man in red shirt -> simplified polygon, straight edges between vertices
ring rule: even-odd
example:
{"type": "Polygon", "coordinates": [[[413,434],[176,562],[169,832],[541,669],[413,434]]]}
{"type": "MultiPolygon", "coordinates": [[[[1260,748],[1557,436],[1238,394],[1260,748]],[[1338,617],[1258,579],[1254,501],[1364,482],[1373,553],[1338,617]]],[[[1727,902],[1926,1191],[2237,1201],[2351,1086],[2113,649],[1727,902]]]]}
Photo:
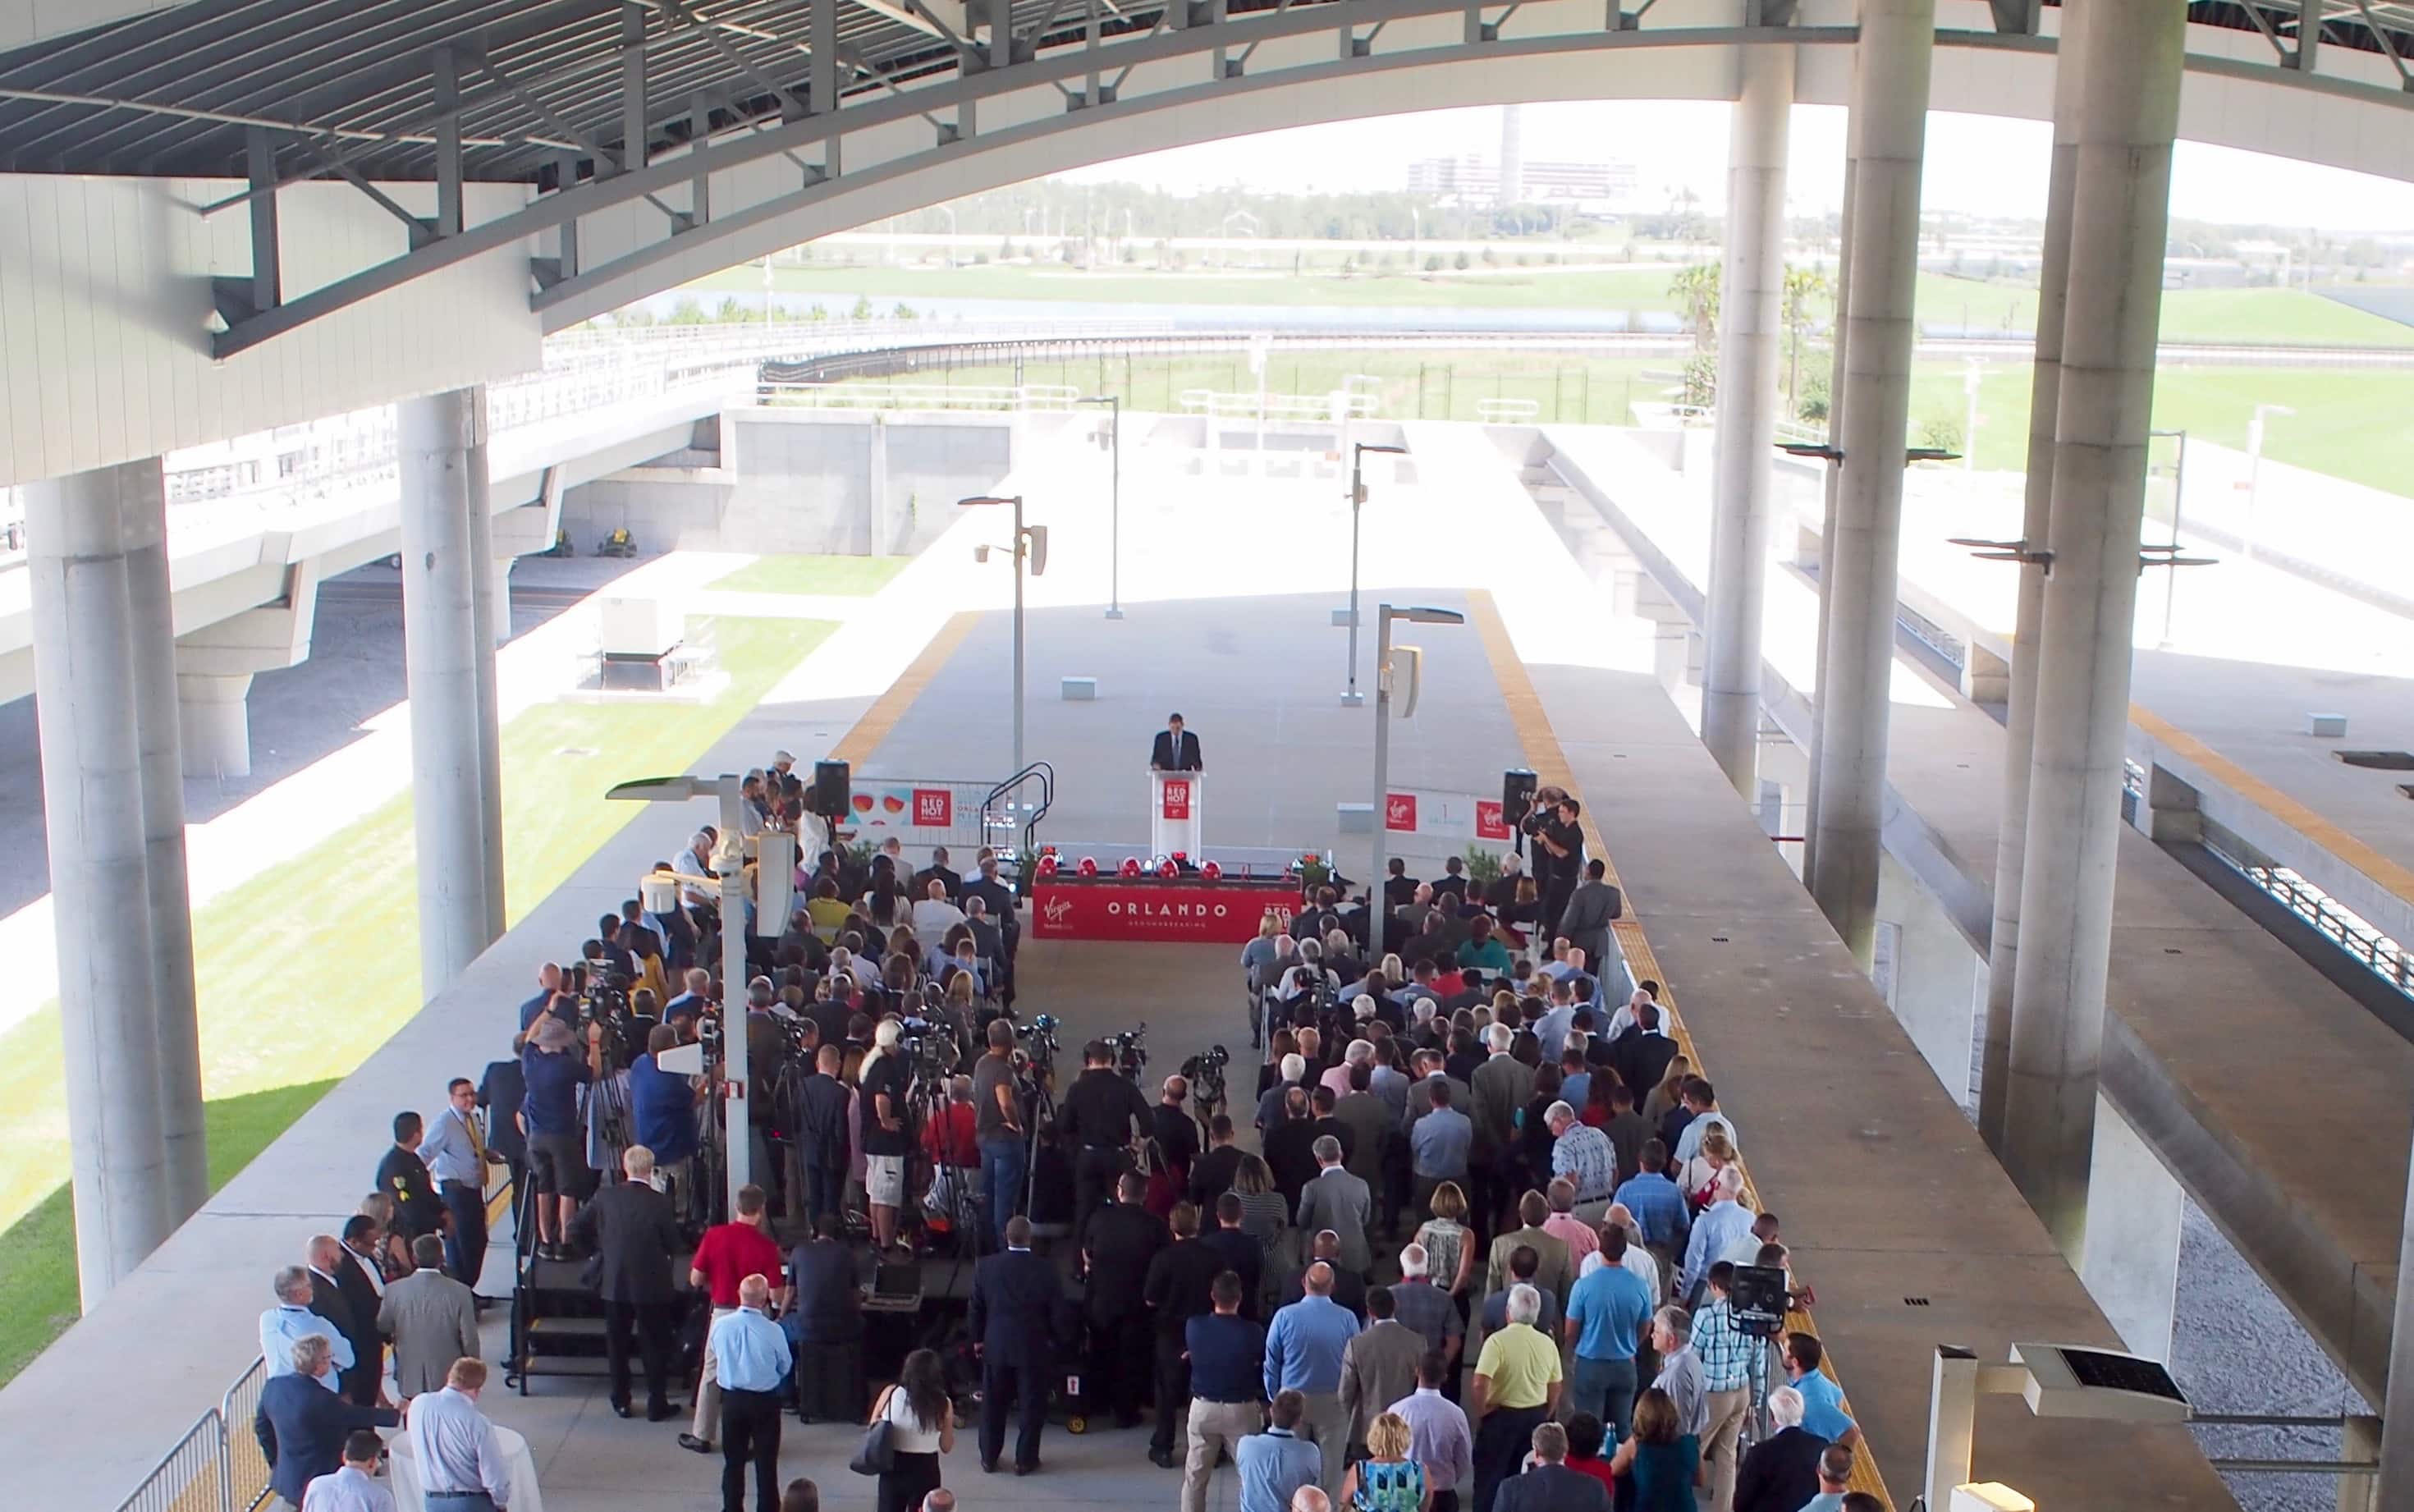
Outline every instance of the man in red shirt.
{"type": "Polygon", "coordinates": [[[958,1221],[978,1228],[975,1199],[981,1189],[980,1154],[971,1076],[960,1074],[950,1079],[948,1101],[932,1110],[922,1130],[921,1143],[924,1155],[931,1161],[934,1176],[944,1175],[949,1178],[939,1190],[939,1200],[947,1212],[934,1216],[934,1225],[952,1229],[958,1221]]]}
{"type": "MultiPolygon", "coordinates": [[[[708,1289],[715,1320],[738,1310],[740,1284],[749,1275],[759,1275],[775,1283],[783,1274],[783,1258],[768,1229],[767,1194],[762,1187],[749,1184],[738,1191],[735,1220],[708,1229],[693,1253],[688,1283],[697,1290],[708,1289]]],[[[721,1396],[714,1355],[708,1344],[704,1354],[701,1381],[692,1430],[678,1436],[681,1446],[700,1454],[712,1453],[714,1437],[720,1426],[721,1396]]]]}

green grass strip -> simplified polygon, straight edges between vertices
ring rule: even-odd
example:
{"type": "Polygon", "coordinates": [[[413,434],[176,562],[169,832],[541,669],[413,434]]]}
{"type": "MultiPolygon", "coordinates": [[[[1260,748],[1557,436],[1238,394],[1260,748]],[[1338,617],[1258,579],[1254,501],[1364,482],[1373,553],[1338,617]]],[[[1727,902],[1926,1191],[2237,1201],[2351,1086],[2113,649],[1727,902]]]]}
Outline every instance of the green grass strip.
{"type": "MultiPolygon", "coordinates": [[[[412,809],[406,791],[271,873],[195,910],[194,926],[213,1190],[221,1186],[420,1010],[412,809]]],[[[679,772],[723,736],[835,627],[824,621],[720,618],[708,621],[729,685],[705,705],[553,703],[527,708],[501,730],[508,916],[516,924],[639,813],[639,805],[606,802],[604,790],[624,777],[679,772]]],[[[0,1144],[12,1157],[0,1171],[0,1211],[16,1220],[0,1236],[0,1382],[7,1381],[76,1318],[77,1290],[58,1006],[52,1001],[0,1038],[0,1144]]],[[[507,1004],[497,1004],[497,1040],[464,1045],[461,1072],[473,1075],[500,1043],[507,1004]]],[[[362,1192],[367,1191],[378,1148],[360,1149],[362,1192]]],[[[441,1087],[410,1095],[433,1107],[441,1087]]],[[[685,836],[664,834],[665,855],[685,836]]]]}

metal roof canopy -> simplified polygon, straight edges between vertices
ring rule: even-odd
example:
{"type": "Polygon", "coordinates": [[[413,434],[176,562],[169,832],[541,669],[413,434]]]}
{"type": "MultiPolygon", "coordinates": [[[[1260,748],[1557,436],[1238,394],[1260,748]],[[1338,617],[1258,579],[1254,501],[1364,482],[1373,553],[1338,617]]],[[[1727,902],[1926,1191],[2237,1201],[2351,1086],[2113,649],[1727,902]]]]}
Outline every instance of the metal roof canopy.
{"type": "MultiPolygon", "coordinates": [[[[234,178],[246,186],[204,208],[247,211],[254,272],[216,281],[222,358],[402,281],[556,227],[563,256],[530,260],[536,306],[588,275],[574,247],[576,217],[640,198],[663,214],[675,237],[739,229],[763,207],[718,217],[705,191],[714,170],[774,153],[797,163],[808,196],[837,181],[840,121],[924,116],[943,149],[974,134],[972,104],[982,94],[1037,84],[1060,90],[1069,112],[1110,106],[1137,59],[1200,51],[1212,33],[1214,79],[1239,82],[1259,39],[1333,28],[1345,37],[1344,60],[1379,67],[1375,40],[1390,18],[1456,11],[1457,0],[197,0],[0,54],[0,172],[234,178]],[[289,303],[279,290],[276,190],[329,175],[346,180],[409,228],[405,253],[289,303]],[[475,226],[464,223],[463,184],[524,183],[544,193],[519,213],[475,226]],[[434,183],[436,215],[408,212],[372,181],[434,183]],[[673,184],[693,185],[685,209],[660,197],[673,184]],[[654,160],[692,142],[703,149],[687,162],[654,160]],[[828,148],[816,167],[796,150],[817,140],[828,148]],[[1226,37],[1251,39],[1227,62],[1226,37]]],[[[2205,0],[2188,6],[2192,23],[2261,35],[2273,52],[2268,65],[2207,58],[2217,71],[2273,73],[2318,89],[2414,103],[2414,0],[2205,0]],[[2322,45],[2388,59],[2400,91],[2318,75],[2322,45]]],[[[1642,32],[1648,1],[1637,9],[1612,8],[1576,46],[1634,41],[1852,40],[1850,26],[1793,29],[1795,0],[1748,0],[1742,27],[1642,32]]],[[[2047,49],[2040,0],[1987,0],[1992,31],[1949,34],[1957,41],[2047,49]]],[[[1515,0],[1468,0],[1466,52],[1505,42],[1499,36],[1515,0]]]]}
{"type": "MultiPolygon", "coordinates": [[[[825,108],[812,101],[811,0],[199,0],[0,55],[0,172],[245,177],[252,171],[246,128],[265,127],[279,177],[328,175],[328,157],[365,178],[394,181],[438,179],[447,114],[458,122],[464,179],[552,184],[565,157],[623,160],[635,121],[653,148],[687,142],[702,101],[706,130],[825,108]],[[439,51],[452,53],[458,108],[448,112],[439,51]]],[[[835,31],[842,91],[956,67],[1005,62],[976,37],[985,0],[839,0],[835,31]]],[[[2404,73],[2414,61],[2414,0],[2200,0],[2189,7],[2192,22],[2261,32],[2284,67],[2312,71],[2320,43],[2389,56],[2404,73]],[[2319,19],[2307,45],[2306,10],[2319,19]]],[[[1087,0],[1009,0],[1018,53],[1052,30],[1080,31],[1087,0]]],[[[1165,3],[1107,4],[1102,35],[1159,23],[1165,3]]],[[[2037,0],[1989,0],[1999,30],[2037,31],[2037,0]]],[[[1229,14],[1277,7],[1278,0],[1232,0],[1229,14]]]]}

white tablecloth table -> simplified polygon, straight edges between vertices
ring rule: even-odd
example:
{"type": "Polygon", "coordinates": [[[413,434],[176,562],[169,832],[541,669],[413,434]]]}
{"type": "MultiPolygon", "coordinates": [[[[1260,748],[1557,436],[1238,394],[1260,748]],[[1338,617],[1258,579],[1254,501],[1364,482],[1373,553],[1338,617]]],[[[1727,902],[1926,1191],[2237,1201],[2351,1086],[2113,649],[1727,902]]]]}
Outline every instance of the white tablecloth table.
{"type": "MultiPolygon", "coordinates": [[[[494,1430],[508,1467],[509,1476],[508,1512],[542,1512],[543,1503],[533,1459],[525,1436],[514,1430],[498,1424],[494,1430]]],[[[410,1436],[407,1430],[395,1434],[389,1442],[392,1486],[400,1512],[427,1512],[410,1436]]]]}

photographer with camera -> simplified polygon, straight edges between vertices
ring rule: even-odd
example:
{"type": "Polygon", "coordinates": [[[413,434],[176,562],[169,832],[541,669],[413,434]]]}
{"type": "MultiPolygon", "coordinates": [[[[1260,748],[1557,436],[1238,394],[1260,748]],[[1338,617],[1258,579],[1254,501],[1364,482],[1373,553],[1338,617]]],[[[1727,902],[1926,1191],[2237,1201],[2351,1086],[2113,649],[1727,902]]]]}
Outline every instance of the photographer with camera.
{"type": "Polygon", "coordinates": [[[907,1188],[907,1164],[913,1149],[912,1137],[905,1121],[913,1071],[908,1052],[902,1048],[902,1027],[897,1019],[882,1019],[875,1027],[872,1051],[863,1060],[858,1074],[862,1149],[866,1159],[865,1187],[875,1249],[886,1250],[897,1240],[900,1212],[907,1188]]]}
{"type": "Polygon", "coordinates": [[[980,1184],[987,1205],[992,1239],[1003,1248],[1005,1224],[1019,1209],[1028,1166],[1028,1135],[1014,1060],[1017,1035],[1012,1022],[1001,1017],[991,1021],[985,1032],[987,1049],[973,1070],[973,1100],[981,1175],[980,1184]]]}
{"type": "Polygon", "coordinates": [[[691,1162],[698,1147],[698,1111],[709,1099],[704,1081],[659,1068],[658,1056],[679,1046],[680,1033],[669,1024],[657,1024],[648,1031],[648,1051],[632,1063],[629,1072],[630,1124],[633,1140],[655,1151],[657,1181],[673,1200],[675,1209],[684,1213],[691,1182],[691,1162]]]}
{"type": "Polygon", "coordinates": [[[1186,1104],[1191,1086],[1181,1074],[1167,1077],[1161,1086],[1161,1100],[1151,1112],[1151,1130],[1157,1164],[1152,1178],[1148,1207],[1158,1218],[1167,1217],[1186,1188],[1190,1170],[1199,1154],[1198,1128],[1186,1104]]]}
{"type": "Polygon", "coordinates": [[[555,1260],[571,1258],[565,1243],[571,1225],[588,1190],[589,1164],[578,1108],[579,1087],[593,1081],[602,1061],[603,1025],[590,1021],[585,1029],[586,1055],[576,1054],[577,1036],[554,1014],[540,1015],[521,1057],[526,1094],[520,1112],[529,1137],[531,1178],[537,1196],[538,1252],[555,1260]]]}
{"type": "Polygon", "coordinates": [[[1075,1233],[1084,1233],[1090,1217],[1103,1200],[1111,1183],[1126,1168],[1129,1145],[1147,1131],[1151,1116],[1149,1107],[1132,1082],[1114,1069],[1116,1052],[1108,1040],[1093,1040],[1083,1046],[1084,1068],[1065,1093],[1059,1123],[1073,1147],[1076,1190],[1075,1233]]]}

